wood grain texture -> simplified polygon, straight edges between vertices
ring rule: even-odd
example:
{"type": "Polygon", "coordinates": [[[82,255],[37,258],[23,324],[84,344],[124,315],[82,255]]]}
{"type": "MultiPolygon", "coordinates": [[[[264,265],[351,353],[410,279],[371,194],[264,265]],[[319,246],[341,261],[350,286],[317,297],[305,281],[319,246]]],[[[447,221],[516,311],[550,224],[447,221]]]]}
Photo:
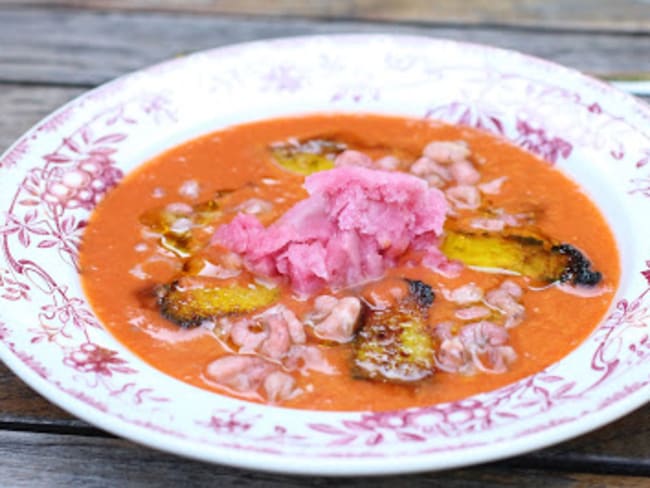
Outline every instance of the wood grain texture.
{"type": "MultiPolygon", "coordinates": [[[[602,29],[617,31],[650,31],[650,8],[645,0],[565,0],[559,1],[537,0],[435,0],[403,0],[397,1],[375,0],[219,0],[37,0],[22,0],[20,4],[127,10],[170,11],[236,15],[295,16],[316,18],[370,20],[427,23],[447,23],[479,25],[530,26],[547,28],[602,29]]],[[[3,0],[4,4],[18,4],[15,0],[3,0]]]]}
{"type": "MultiPolygon", "coordinates": [[[[276,488],[307,486],[353,488],[407,486],[411,488],[437,487],[454,488],[474,488],[508,486],[544,487],[597,486],[636,487],[648,486],[648,478],[565,472],[553,470],[522,469],[503,463],[436,473],[375,478],[363,477],[336,479],[321,477],[299,477],[262,473],[187,460],[141,447],[124,440],[88,437],[0,431],[0,471],[4,480],[11,480],[11,487],[67,486],[82,486],[86,488],[112,486],[166,487],[189,486],[214,486],[225,487],[238,486],[276,488]]],[[[300,461],[287,459],[287,463],[300,461]]]]}
{"type": "MultiPolygon", "coordinates": [[[[0,154],[22,134],[37,122],[48,114],[82,93],[86,89],[80,88],[45,86],[25,86],[6,84],[0,86],[0,105],[2,112],[0,119],[0,154]]],[[[0,368],[0,379],[3,373],[0,368]]],[[[2,391],[0,388],[0,396],[2,391]]]]}
{"type": "Polygon", "coordinates": [[[36,393],[17,377],[0,361],[0,424],[15,424],[20,422],[39,423],[52,423],[58,421],[73,420],[72,416],[57,407],[36,393]]]}
{"type": "Polygon", "coordinates": [[[180,14],[109,12],[31,9],[0,9],[0,82],[53,83],[71,85],[95,85],[124,73],[176,56],[203,49],[256,39],[313,34],[383,32],[413,34],[489,44],[514,49],[599,75],[634,73],[650,73],[649,36],[598,33],[548,32],[483,28],[420,27],[401,25],[385,25],[357,22],[330,22],[303,20],[229,18],[180,14]]]}

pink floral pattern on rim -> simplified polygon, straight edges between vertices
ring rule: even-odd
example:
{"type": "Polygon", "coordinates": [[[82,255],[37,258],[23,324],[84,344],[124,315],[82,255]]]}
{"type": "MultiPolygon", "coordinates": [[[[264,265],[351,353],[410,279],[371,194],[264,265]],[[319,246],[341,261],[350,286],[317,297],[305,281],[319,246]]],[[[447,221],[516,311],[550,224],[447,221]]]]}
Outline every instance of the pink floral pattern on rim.
{"type": "Polygon", "coordinates": [[[206,460],[277,471],[332,474],[383,473],[450,467],[498,458],[563,440],[606,422],[648,400],[650,389],[650,335],[650,263],[642,245],[650,236],[642,220],[650,209],[650,176],[647,164],[650,153],[650,110],[628,96],[564,68],[514,53],[480,46],[420,38],[378,35],[311,37],[254,43],[205,52],[150,68],[102,87],[72,102],[34,128],[1,157],[0,228],[0,356],[27,381],[60,405],[108,430],[163,449],[206,460]],[[116,342],[98,323],[84,297],[78,281],[77,249],[90,211],[127,172],[152,155],[191,136],[241,121],[314,110],[375,111],[441,119],[477,127],[511,140],[577,176],[596,173],[584,182],[615,226],[619,239],[628,238],[626,228],[634,228],[635,238],[622,255],[626,271],[615,307],[589,339],[567,358],[541,372],[500,389],[455,402],[392,412],[300,412],[246,403],[195,389],[158,373],[116,342]],[[626,215],[630,226],[618,225],[612,216],[626,215]],[[302,459],[290,465],[280,463],[284,455],[302,459]],[[615,189],[600,191],[599,184],[606,188],[616,178],[615,189]]]}

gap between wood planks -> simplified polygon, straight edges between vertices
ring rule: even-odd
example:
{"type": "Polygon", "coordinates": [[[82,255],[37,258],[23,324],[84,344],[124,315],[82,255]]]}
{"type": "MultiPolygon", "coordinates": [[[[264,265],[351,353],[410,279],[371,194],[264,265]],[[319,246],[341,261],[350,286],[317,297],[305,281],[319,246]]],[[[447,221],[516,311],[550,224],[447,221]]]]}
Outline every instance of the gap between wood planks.
{"type": "Polygon", "coordinates": [[[95,437],[104,437],[109,438],[116,437],[111,434],[98,428],[92,426],[81,420],[76,419],[66,420],[55,419],[55,420],[36,418],[23,418],[17,419],[3,420],[3,416],[0,413],[0,438],[3,432],[30,432],[36,434],[49,434],[72,435],[95,437]]]}

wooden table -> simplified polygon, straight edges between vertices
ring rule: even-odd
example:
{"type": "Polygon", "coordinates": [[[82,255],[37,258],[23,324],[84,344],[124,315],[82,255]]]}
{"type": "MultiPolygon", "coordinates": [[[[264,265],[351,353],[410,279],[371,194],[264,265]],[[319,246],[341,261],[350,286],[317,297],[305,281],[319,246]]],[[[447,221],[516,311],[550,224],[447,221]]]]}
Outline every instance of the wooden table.
{"type": "MultiPolygon", "coordinates": [[[[485,43],[519,50],[571,66],[609,80],[633,81],[624,87],[640,95],[650,95],[650,0],[590,0],[550,1],[546,0],[456,1],[403,0],[395,3],[378,0],[325,1],[205,0],[172,0],[0,1],[0,151],[4,149],[36,121],[71,98],[114,77],[168,58],[202,49],[248,40],[304,34],[350,32],[381,32],[408,33],[485,43]]],[[[335,484],[339,486],[470,486],[558,486],[573,485],[650,486],[650,404],[607,427],[564,444],[502,462],[453,471],[397,477],[337,480],[271,475],[194,462],[157,452],[116,438],[68,415],[36,394],[0,363],[0,486],[165,486],[191,485],[236,486],[286,486],[335,484]]]]}

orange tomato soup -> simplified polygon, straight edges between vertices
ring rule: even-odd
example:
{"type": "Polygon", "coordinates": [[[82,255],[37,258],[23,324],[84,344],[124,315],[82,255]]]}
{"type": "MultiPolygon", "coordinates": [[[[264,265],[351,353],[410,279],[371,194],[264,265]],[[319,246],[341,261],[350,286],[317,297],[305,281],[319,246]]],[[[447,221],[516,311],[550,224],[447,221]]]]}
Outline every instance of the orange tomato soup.
{"type": "MultiPolygon", "coordinates": [[[[421,406],[459,399],[506,385],[536,372],[563,358],[583,341],[607,312],[619,279],[619,260],[613,235],[599,210],[575,183],[544,161],[500,138],[472,129],[430,121],[385,116],[333,114],[274,119],[237,126],[196,138],[162,154],[135,170],[105,196],[92,215],[81,246],[81,275],[84,289],[97,316],[118,340],[152,366],[166,374],[200,388],[236,396],[205,378],[205,367],[224,353],[223,344],[214,332],[204,328],[183,329],[162,317],[156,305],[154,287],[175,279],[187,258],[160,255],[155,238],[144,233],[141,217],[145,212],[168,204],[205,202],[224,190],[244,189],[229,202],[234,206],[252,197],[276,202],[263,222],[266,226],[307,195],[302,186],[305,177],[287,171],[273,162],[267,147],[278,141],[341,134],[364,143],[369,155],[376,158],[397,147],[400,157],[417,156],[431,140],[463,140],[469,145],[483,182],[507,176],[498,193],[484,196],[485,204],[512,212],[535,210],[535,227],[558,242],[567,242],[581,250],[604,277],[596,296],[578,296],[553,285],[542,291],[527,291],[530,281],[520,276],[507,276],[526,290],[521,299],[527,313],[524,322],[509,330],[509,343],[518,354],[505,373],[462,375],[437,371],[431,377],[413,384],[394,384],[355,378],[351,373],[352,344],[324,344],[318,347],[337,374],[311,373],[295,376],[302,393],[279,404],[285,407],[322,410],[384,410],[421,406]]],[[[499,286],[505,275],[464,267],[458,276],[449,279],[422,266],[389,269],[388,274],[421,280],[431,285],[436,295],[428,320],[433,325],[449,312],[443,292],[471,282],[486,290],[499,286]]],[[[285,286],[280,299],[300,316],[310,307],[309,301],[296,300],[285,286]]],[[[209,229],[231,220],[236,212],[223,212],[209,229]]]]}

